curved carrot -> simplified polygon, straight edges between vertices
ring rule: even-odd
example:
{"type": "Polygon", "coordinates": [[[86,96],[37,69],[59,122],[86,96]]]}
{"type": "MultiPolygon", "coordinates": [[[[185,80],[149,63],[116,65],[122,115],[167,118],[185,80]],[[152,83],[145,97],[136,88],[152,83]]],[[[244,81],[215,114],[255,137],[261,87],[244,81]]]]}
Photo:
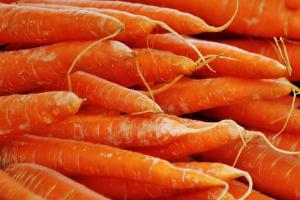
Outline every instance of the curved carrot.
{"type": "Polygon", "coordinates": [[[1,35],[0,44],[12,42],[17,43],[51,43],[72,40],[89,40],[101,38],[112,34],[123,28],[123,25],[116,19],[107,15],[89,11],[82,11],[78,9],[74,11],[49,9],[45,8],[41,8],[24,6],[3,4],[0,8],[0,22],[1,26],[0,35],[1,35]]]}
{"type": "MultiPolygon", "coordinates": [[[[125,2],[117,1],[108,1],[76,0],[68,0],[64,1],[56,0],[22,0],[19,2],[34,3],[41,3],[56,4],[69,5],[83,7],[106,8],[124,11],[136,14],[145,16],[155,20],[161,21],[167,24],[178,33],[187,34],[198,34],[204,32],[218,32],[224,30],[231,23],[227,23],[221,27],[214,27],[207,24],[201,19],[197,17],[187,13],[181,12],[177,10],[141,4],[134,4],[125,2]]],[[[233,18],[231,16],[231,21],[233,18]]]]}
{"type": "Polygon", "coordinates": [[[66,140],[33,136],[22,136],[15,140],[1,146],[0,153],[1,167],[6,167],[10,164],[24,162],[35,163],[47,166],[65,174],[72,176],[80,175],[95,176],[102,176],[129,179],[158,185],[164,187],[168,187],[176,189],[203,188],[216,186],[227,187],[226,183],[217,179],[195,170],[175,167],[169,162],[156,158],[137,153],[119,149],[108,146],[70,140],[66,140]]]}
{"type": "MultiPolygon", "coordinates": [[[[132,14],[128,12],[110,9],[85,8],[83,9],[86,10],[104,14],[108,15],[117,19],[122,23],[124,24],[124,32],[121,33],[114,38],[115,39],[120,41],[124,41],[126,42],[143,38],[150,34],[156,27],[157,25],[151,20],[150,20],[146,17],[139,15],[132,14]]],[[[53,4],[41,4],[19,3],[19,5],[28,6],[40,7],[44,8],[63,9],[77,9],[80,7],[61,5],[60,3],[59,5],[53,4]]]]}
{"type": "Polygon", "coordinates": [[[14,164],[5,169],[5,172],[9,175],[16,181],[24,187],[46,199],[50,200],[65,199],[74,200],[78,199],[93,200],[107,200],[109,199],[97,193],[92,191],[80,184],[70,179],[55,171],[45,167],[39,165],[28,163],[22,163],[20,164],[14,164]]]}
{"type": "Polygon", "coordinates": [[[264,130],[268,130],[276,132],[280,131],[284,126],[288,117],[289,117],[288,121],[284,129],[287,132],[296,133],[300,131],[300,112],[298,108],[300,105],[299,99],[296,99],[295,106],[290,117],[289,116],[293,100],[291,96],[289,96],[278,99],[272,100],[266,100],[246,101],[236,104],[228,106],[216,108],[206,111],[203,114],[211,118],[220,120],[230,118],[234,120],[238,123],[246,126],[252,128],[256,128],[264,130]],[[256,113],[260,113],[259,115],[256,113]]]}
{"type": "Polygon", "coordinates": [[[256,99],[273,99],[288,95],[291,91],[291,87],[290,84],[284,81],[272,80],[251,80],[225,77],[223,78],[216,78],[196,80],[187,78],[179,81],[166,91],[162,92],[155,96],[156,101],[166,113],[179,115],[192,113],[211,108],[233,104],[235,104],[243,100],[256,99]]]}
{"type": "Polygon", "coordinates": [[[7,174],[1,170],[0,171],[0,185],[1,183],[0,190],[0,198],[9,200],[10,199],[14,199],[33,200],[43,200],[43,198],[38,196],[22,186],[18,183],[12,178],[7,174]]]}
{"type": "MultiPolygon", "coordinates": [[[[94,42],[95,41],[85,41],[83,42],[66,42],[29,49],[17,51],[0,52],[0,94],[15,93],[23,93],[52,83],[66,77],[69,69],[73,61],[77,55],[94,42]]],[[[113,67],[121,63],[126,59],[133,56],[133,51],[122,43],[115,41],[105,41],[94,47],[80,58],[74,70],[93,71],[97,68],[103,74],[109,74],[106,76],[111,76],[114,74],[113,67]]]]}
{"type": "Polygon", "coordinates": [[[44,93],[37,94],[19,95],[13,95],[0,97],[0,138],[0,142],[3,142],[14,137],[19,134],[27,133],[31,131],[59,121],[71,116],[77,112],[82,102],[77,96],[70,92],[48,92],[44,93]]]}
{"type": "MultiPolygon", "coordinates": [[[[210,71],[208,68],[202,68],[194,72],[194,75],[204,77],[227,76],[232,76],[236,77],[257,79],[262,78],[277,78],[285,76],[288,76],[286,68],[277,61],[261,55],[248,52],[232,46],[210,41],[189,38],[185,38],[193,44],[205,55],[222,55],[233,59],[220,58],[210,64],[211,68],[215,70],[215,72],[210,71]]],[[[144,38],[129,41],[130,46],[137,48],[143,48],[148,47],[156,49],[170,51],[176,54],[186,56],[198,61],[199,57],[193,49],[171,34],[152,34],[144,38]]]]}
{"type": "MultiPolygon", "coordinates": [[[[300,170],[300,166],[299,162],[296,157],[285,155],[274,151],[270,148],[264,144],[257,138],[257,139],[250,141],[244,149],[238,159],[236,165],[236,167],[245,171],[249,172],[249,173],[253,179],[255,188],[267,194],[276,198],[283,199],[297,199],[298,197],[299,182],[300,170]]],[[[210,160],[223,162],[231,165],[234,161],[240,149],[242,144],[239,142],[237,142],[232,144],[210,152],[202,154],[203,157],[210,160]]]]}
{"type": "MultiPolygon", "coordinates": [[[[148,97],[140,92],[126,88],[101,78],[81,71],[77,71],[71,75],[72,86],[72,91],[81,97],[87,99],[87,104],[102,107],[108,109],[116,110],[121,112],[128,113],[134,113],[151,112],[155,113],[162,112],[161,108],[153,101],[148,97]]],[[[61,81],[60,86],[52,88],[54,90],[68,90],[68,86],[67,81],[65,82],[61,81]]]]}

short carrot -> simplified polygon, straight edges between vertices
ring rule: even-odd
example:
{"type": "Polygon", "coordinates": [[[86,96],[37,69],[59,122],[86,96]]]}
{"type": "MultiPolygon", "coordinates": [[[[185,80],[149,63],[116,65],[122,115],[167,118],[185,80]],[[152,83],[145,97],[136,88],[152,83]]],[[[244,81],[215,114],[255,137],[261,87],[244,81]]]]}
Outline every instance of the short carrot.
{"type": "Polygon", "coordinates": [[[76,0],[66,0],[62,1],[58,0],[21,0],[18,2],[35,3],[43,3],[52,4],[69,5],[82,7],[105,8],[119,10],[129,12],[134,14],[141,15],[148,17],[154,20],[161,21],[169,25],[173,29],[177,32],[183,34],[198,34],[204,32],[219,32],[225,29],[229,26],[231,22],[234,18],[236,13],[232,16],[230,20],[221,27],[214,27],[207,24],[201,19],[197,17],[187,13],[181,12],[177,10],[141,4],[134,4],[125,2],[117,1],[108,1],[76,0]]]}
{"type": "Polygon", "coordinates": [[[0,142],[3,142],[17,135],[27,133],[35,129],[41,128],[47,125],[57,122],[73,115],[78,111],[82,102],[76,95],[70,92],[47,92],[45,93],[36,94],[20,95],[13,95],[0,97],[0,138],[0,142]]]}
{"type": "MultiPolygon", "coordinates": [[[[15,93],[23,93],[43,86],[52,84],[54,82],[66,77],[69,69],[76,56],[95,41],[85,41],[83,42],[65,42],[29,49],[17,51],[0,52],[0,94],[15,93]]],[[[104,41],[104,42],[94,47],[80,58],[76,65],[74,70],[93,71],[96,67],[99,73],[111,77],[114,73],[111,69],[126,59],[133,56],[133,51],[125,45],[116,41],[104,41]]]]}
{"type": "MultiPolygon", "coordinates": [[[[298,159],[292,156],[285,155],[274,151],[264,144],[257,138],[257,139],[250,141],[244,149],[238,159],[236,165],[237,168],[244,170],[250,173],[250,174],[253,179],[255,188],[256,188],[262,192],[270,195],[277,199],[297,199],[299,195],[298,196],[300,169],[300,165],[298,159]]],[[[205,159],[222,162],[226,163],[230,165],[234,162],[240,149],[242,144],[239,142],[237,142],[221,148],[207,153],[201,154],[205,159]]]]}
{"type": "Polygon", "coordinates": [[[27,162],[28,163],[35,163],[52,168],[64,174],[71,176],[85,175],[88,176],[99,176],[121,178],[134,180],[158,185],[164,187],[168,187],[176,189],[203,188],[218,186],[227,187],[226,183],[222,181],[195,170],[175,167],[169,162],[156,158],[137,153],[119,149],[108,146],[76,141],[50,138],[46,138],[28,135],[20,137],[17,139],[1,146],[0,153],[1,167],[7,167],[9,164],[27,162]]]}
{"type": "Polygon", "coordinates": [[[65,199],[73,200],[77,199],[94,200],[109,200],[101,195],[72,180],[53,170],[39,165],[28,163],[22,163],[20,164],[14,164],[9,166],[4,170],[7,174],[24,187],[46,199],[50,200],[65,199]]]}
{"type": "MultiPolygon", "coordinates": [[[[194,72],[194,75],[202,77],[227,76],[231,76],[243,78],[251,78],[255,79],[264,78],[277,78],[289,75],[285,67],[277,61],[261,55],[242,50],[233,46],[223,44],[215,42],[202,40],[199,39],[185,38],[197,47],[201,51],[203,55],[222,55],[233,59],[221,58],[216,60],[210,64],[211,68],[216,71],[214,73],[207,68],[202,68],[194,72]]],[[[182,41],[170,34],[152,34],[138,40],[132,40],[128,42],[133,48],[143,48],[148,47],[156,49],[170,51],[176,54],[186,56],[194,60],[198,60],[200,58],[193,49],[182,41]]]]}
{"type": "Polygon", "coordinates": [[[243,100],[258,99],[273,99],[288,95],[291,91],[291,87],[289,83],[277,80],[251,80],[225,77],[223,78],[216,78],[196,80],[187,78],[179,81],[167,90],[162,92],[155,96],[156,101],[166,113],[177,115],[188,114],[211,108],[237,103],[243,100]]]}
{"type": "MultiPolygon", "coordinates": [[[[86,104],[102,107],[108,109],[116,110],[122,112],[130,114],[132,113],[136,113],[151,112],[155,113],[162,112],[161,108],[152,100],[141,92],[124,87],[101,78],[81,71],[77,71],[71,75],[72,91],[79,96],[87,100],[86,104]]],[[[67,79],[65,82],[61,81],[58,86],[54,86],[53,90],[68,90],[68,84],[67,79]]]]}
{"type": "Polygon", "coordinates": [[[1,27],[0,34],[1,35],[0,44],[11,43],[9,42],[20,43],[50,43],[74,40],[92,40],[108,36],[118,32],[124,28],[122,23],[116,19],[107,15],[89,11],[73,10],[60,10],[14,5],[2,4],[0,8],[0,23],[1,27]]]}
{"type": "Polygon", "coordinates": [[[289,116],[293,100],[292,96],[288,96],[279,99],[269,100],[244,101],[233,105],[222,107],[216,108],[203,112],[203,114],[211,118],[220,120],[230,118],[234,120],[238,123],[246,126],[251,128],[255,128],[263,130],[267,130],[277,132],[281,130],[284,127],[284,131],[292,133],[296,133],[300,131],[300,113],[299,109],[300,103],[299,99],[296,100],[291,116],[289,116]],[[286,122],[288,117],[288,123],[284,126],[286,122]],[[260,113],[259,115],[256,113],[260,113]]]}
{"type": "Polygon", "coordinates": [[[31,200],[43,200],[43,198],[33,193],[29,190],[25,188],[17,182],[7,174],[1,170],[0,171],[0,185],[1,183],[0,190],[0,198],[4,200],[16,199],[31,200]]]}

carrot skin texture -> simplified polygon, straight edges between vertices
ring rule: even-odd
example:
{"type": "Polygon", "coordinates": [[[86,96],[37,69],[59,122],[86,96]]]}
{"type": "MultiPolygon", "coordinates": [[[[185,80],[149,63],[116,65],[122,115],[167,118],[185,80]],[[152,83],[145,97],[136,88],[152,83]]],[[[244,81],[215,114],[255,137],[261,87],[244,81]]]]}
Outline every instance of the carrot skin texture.
{"type": "Polygon", "coordinates": [[[211,108],[233,104],[234,104],[243,100],[256,99],[274,99],[288,95],[291,91],[291,86],[287,83],[275,80],[251,80],[226,77],[222,78],[216,78],[196,80],[187,78],[179,81],[166,91],[162,92],[155,96],[157,102],[166,113],[177,115],[188,114],[211,108]]]}
{"type": "Polygon", "coordinates": [[[72,10],[60,10],[23,6],[2,4],[0,10],[0,15],[1,33],[0,44],[11,43],[9,42],[20,43],[52,43],[64,41],[79,40],[92,40],[108,36],[123,28],[122,23],[116,19],[110,16],[90,11],[72,10]]]}
{"type": "Polygon", "coordinates": [[[201,19],[195,16],[188,13],[181,12],[177,10],[153,6],[142,4],[133,4],[125,2],[119,1],[108,1],[76,0],[67,0],[63,1],[55,0],[22,0],[19,2],[32,3],[40,3],[69,5],[82,7],[105,8],[119,10],[129,12],[134,14],[141,15],[151,18],[151,19],[161,21],[167,24],[177,32],[183,34],[189,35],[193,34],[197,34],[210,31],[210,27],[201,19]]]}
{"type": "MultiPolygon", "coordinates": [[[[218,59],[211,63],[210,64],[211,68],[215,70],[217,73],[212,72],[206,67],[196,70],[193,74],[200,77],[232,76],[234,77],[258,79],[261,78],[276,78],[288,76],[287,72],[285,67],[277,61],[258,54],[251,53],[235,47],[215,42],[202,40],[199,39],[185,38],[196,46],[203,55],[221,55],[232,58],[237,60],[223,59],[218,59]]],[[[143,48],[148,47],[160,50],[170,51],[176,54],[188,57],[194,60],[200,59],[194,50],[181,40],[171,34],[151,34],[144,38],[129,41],[130,46],[137,48],[143,48]]]]}
{"type": "MultiPolygon", "coordinates": [[[[247,146],[243,151],[237,162],[236,167],[242,170],[249,172],[254,182],[254,186],[258,190],[276,198],[285,199],[298,199],[298,190],[299,182],[298,178],[300,174],[300,166],[297,157],[290,156],[279,153],[275,151],[270,148],[262,141],[257,139],[253,139],[247,146]]],[[[208,160],[212,160],[225,163],[231,165],[234,161],[241,146],[241,142],[237,142],[232,144],[216,150],[202,154],[203,157],[208,160]]]]}
{"type": "Polygon", "coordinates": [[[224,186],[224,182],[195,170],[176,168],[169,162],[152,157],[129,151],[119,149],[108,146],[75,141],[40,137],[26,135],[2,146],[0,150],[1,160],[1,167],[6,167],[10,164],[24,162],[31,163],[35,163],[46,166],[69,176],[85,175],[89,176],[104,176],[129,179],[156,184],[161,186],[181,189],[192,188],[202,188],[216,186],[224,186]],[[184,180],[181,176],[185,176],[184,180]],[[40,150],[42,147],[43,151],[40,150]]]}
{"type": "Polygon", "coordinates": [[[0,172],[0,181],[1,185],[0,190],[0,198],[4,200],[16,199],[33,200],[43,200],[43,198],[33,193],[18,183],[11,177],[3,171],[1,169],[0,172]]]}
{"type": "Polygon", "coordinates": [[[107,200],[109,199],[99,194],[72,180],[53,170],[39,165],[28,163],[22,163],[20,164],[14,164],[5,169],[5,172],[9,175],[16,181],[24,187],[46,199],[51,200],[62,199],[67,198],[71,200],[79,199],[92,200],[107,200]]]}
{"type": "MultiPolygon", "coordinates": [[[[276,132],[280,131],[283,127],[286,121],[289,112],[291,108],[293,99],[289,96],[278,99],[270,100],[246,101],[236,104],[228,106],[216,108],[209,110],[203,112],[204,115],[209,117],[213,119],[218,119],[218,120],[230,118],[234,120],[238,123],[247,127],[276,132]],[[261,114],[257,115],[258,111],[261,114]]],[[[297,109],[300,105],[299,99],[296,99],[295,106],[293,111],[284,130],[291,133],[298,133],[300,130],[300,113],[299,109],[297,109]]]]}
{"type": "Polygon", "coordinates": [[[24,134],[36,129],[41,128],[67,118],[75,114],[79,109],[82,102],[76,95],[70,92],[62,92],[49,92],[37,94],[19,95],[13,95],[0,97],[0,131],[1,133],[0,138],[0,142],[3,142],[12,138],[20,134],[24,134]]]}
{"type": "MultiPolygon", "coordinates": [[[[151,112],[161,112],[161,109],[155,102],[145,95],[138,91],[129,89],[101,78],[81,71],[77,71],[70,76],[71,81],[72,91],[78,95],[82,98],[87,99],[87,105],[99,106],[104,108],[113,110],[114,109],[126,113],[151,112]]],[[[67,81],[64,82],[62,81],[57,88],[54,86],[53,90],[68,90],[69,86],[67,81]]]]}
{"type": "MultiPolygon", "coordinates": [[[[86,41],[82,42],[64,42],[25,50],[4,52],[0,52],[0,81],[0,94],[17,93],[23,93],[43,86],[52,84],[54,82],[67,77],[67,73],[72,63],[78,54],[94,42],[95,41],[86,41]],[[21,72],[18,74],[15,72],[21,72]]],[[[80,59],[75,67],[74,71],[81,70],[89,72],[94,70],[94,68],[98,68],[103,73],[109,74],[107,76],[113,75],[109,69],[126,59],[133,56],[133,51],[122,43],[115,41],[104,41],[104,42],[94,47],[80,58],[80,59]]]]}

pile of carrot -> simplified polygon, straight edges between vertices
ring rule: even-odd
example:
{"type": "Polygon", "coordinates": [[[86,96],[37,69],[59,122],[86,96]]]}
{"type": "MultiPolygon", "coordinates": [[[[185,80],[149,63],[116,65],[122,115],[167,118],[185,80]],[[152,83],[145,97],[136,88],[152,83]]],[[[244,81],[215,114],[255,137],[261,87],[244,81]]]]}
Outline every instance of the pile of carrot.
{"type": "Polygon", "coordinates": [[[210,200],[231,199],[263,200],[280,199],[291,200],[300,199],[300,138],[297,134],[300,130],[300,100],[296,97],[300,91],[296,85],[300,78],[300,23],[300,2],[291,0],[274,1],[218,0],[205,1],[201,0],[127,0],[122,1],[98,0],[0,0],[0,183],[0,199],[75,199],[94,200],[98,199],[161,200],[210,200]]]}

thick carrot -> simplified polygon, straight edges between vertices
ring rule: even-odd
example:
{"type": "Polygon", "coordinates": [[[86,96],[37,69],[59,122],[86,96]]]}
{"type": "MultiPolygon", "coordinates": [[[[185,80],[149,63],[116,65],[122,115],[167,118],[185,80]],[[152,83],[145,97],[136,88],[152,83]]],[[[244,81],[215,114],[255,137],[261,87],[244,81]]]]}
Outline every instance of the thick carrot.
{"type": "Polygon", "coordinates": [[[168,187],[176,189],[201,188],[220,186],[227,187],[226,183],[217,179],[195,170],[175,167],[169,162],[152,157],[137,153],[119,149],[108,146],[62,139],[47,138],[27,135],[29,136],[23,136],[11,142],[1,146],[0,153],[1,167],[6,167],[10,164],[24,162],[35,163],[47,166],[70,176],[82,175],[111,177],[129,179],[158,185],[164,187],[168,187]]]}
{"type": "MultiPolygon", "coordinates": [[[[87,99],[87,104],[102,107],[108,109],[116,110],[121,112],[128,113],[134,113],[151,112],[155,113],[162,112],[161,108],[152,100],[141,92],[135,90],[129,89],[101,78],[84,72],[79,71],[71,74],[72,91],[81,97],[87,99]]],[[[53,90],[68,90],[68,84],[67,79],[65,82],[61,81],[58,86],[54,86],[53,90]]]]}
{"type": "MultiPolygon", "coordinates": [[[[189,38],[185,38],[193,44],[205,55],[222,55],[233,59],[218,59],[210,64],[212,69],[214,69],[216,73],[212,72],[207,68],[201,68],[193,73],[197,76],[205,77],[222,76],[229,76],[258,79],[261,78],[277,78],[289,75],[285,67],[277,61],[261,55],[248,52],[232,46],[210,41],[189,38]]],[[[137,48],[143,48],[148,47],[156,49],[170,51],[176,54],[186,56],[194,60],[198,60],[199,58],[198,54],[189,46],[181,40],[171,34],[152,34],[144,38],[129,41],[130,46],[137,48]]]]}
{"type": "Polygon", "coordinates": [[[300,104],[300,100],[296,98],[295,106],[290,117],[289,115],[293,100],[293,98],[289,96],[278,99],[272,100],[266,100],[246,101],[236,104],[228,106],[216,108],[203,112],[203,114],[211,118],[216,119],[225,119],[230,118],[234,120],[238,123],[246,126],[251,128],[255,128],[277,132],[281,130],[284,126],[288,117],[288,121],[284,129],[286,132],[297,133],[300,131],[300,113],[299,109],[300,104]]]}
{"type": "Polygon", "coordinates": [[[35,129],[41,128],[47,125],[52,124],[59,121],[71,116],[77,112],[82,102],[77,96],[70,92],[48,92],[44,93],[37,94],[19,95],[13,95],[0,97],[0,138],[0,142],[3,142],[19,134],[27,133],[35,129]]]}
{"type": "Polygon", "coordinates": [[[0,44],[3,44],[11,42],[18,43],[51,43],[63,41],[78,40],[90,40],[105,37],[113,34],[124,28],[122,23],[116,19],[107,15],[91,11],[81,11],[80,9],[74,10],[59,10],[44,8],[2,4],[0,8],[0,22],[1,26],[0,35],[1,35],[0,44]]]}
{"type": "Polygon", "coordinates": [[[198,80],[185,78],[181,80],[168,89],[156,95],[156,101],[166,113],[179,115],[192,113],[211,108],[237,103],[243,100],[256,99],[273,99],[288,95],[291,91],[291,87],[289,83],[277,80],[251,80],[226,77],[222,78],[215,78],[198,80]]]}
{"type": "MultiPolygon", "coordinates": [[[[85,42],[66,42],[24,50],[4,52],[0,52],[0,94],[13,93],[23,93],[42,86],[51,84],[54,82],[66,77],[69,69],[76,56],[95,41],[87,41],[85,42]]],[[[126,59],[133,56],[133,51],[122,43],[114,41],[104,41],[104,42],[94,47],[80,58],[76,65],[74,70],[92,71],[97,68],[99,73],[97,74],[104,74],[109,77],[116,73],[111,69],[115,66],[122,63],[126,59]]]]}
{"type": "MultiPolygon", "coordinates": [[[[65,1],[57,0],[21,0],[18,2],[35,3],[41,3],[56,4],[69,5],[83,7],[106,8],[124,11],[136,14],[145,16],[155,20],[161,21],[167,24],[177,32],[184,34],[198,34],[204,32],[218,32],[223,30],[229,26],[230,22],[220,27],[214,27],[207,24],[201,19],[197,17],[187,13],[181,12],[177,10],[141,4],[134,4],[125,2],[117,1],[108,1],[76,0],[63,0],[65,1]]],[[[226,18],[229,19],[230,17],[226,18]]]]}
{"type": "MultiPolygon", "coordinates": [[[[121,33],[115,37],[116,40],[128,42],[134,40],[135,40],[146,37],[148,35],[156,28],[156,24],[151,20],[146,17],[139,15],[132,14],[128,12],[110,9],[83,8],[85,9],[84,10],[92,11],[108,15],[117,19],[122,23],[124,24],[124,32],[121,33]]],[[[79,7],[61,5],[51,4],[42,4],[18,3],[21,5],[26,6],[30,6],[46,8],[59,9],[78,9],[79,7]]]]}
{"type": "MultiPolygon", "coordinates": [[[[298,159],[292,156],[281,154],[273,150],[264,144],[260,140],[256,139],[249,142],[242,152],[236,164],[237,168],[244,170],[250,173],[250,174],[253,179],[255,188],[275,198],[284,199],[299,199],[299,184],[300,168],[300,164],[298,159]]],[[[238,142],[227,146],[214,151],[202,154],[203,157],[210,160],[219,161],[226,163],[230,165],[233,163],[237,156],[238,152],[241,147],[242,143],[238,142]]]]}
{"type": "Polygon", "coordinates": [[[22,186],[18,183],[12,178],[7,174],[1,170],[0,171],[0,185],[1,183],[0,190],[0,198],[4,200],[22,199],[25,200],[43,200],[43,198],[38,196],[22,186]]]}
{"type": "MultiPolygon", "coordinates": [[[[239,0],[239,10],[235,19],[228,29],[229,31],[237,33],[271,38],[280,36],[298,39],[300,38],[299,18],[300,12],[287,9],[285,6],[285,1],[268,0],[262,1],[257,1],[239,0]]],[[[210,1],[202,0],[191,0],[187,1],[177,0],[165,0],[161,1],[153,0],[125,0],[132,2],[141,2],[159,6],[169,7],[190,13],[202,18],[207,22],[214,25],[219,25],[226,22],[235,8],[235,0],[214,0],[210,1]]],[[[298,0],[296,4],[300,4],[298,0]]]]}
{"type": "Polygon", "coordinates": [[[20,164],[14,164],[9,166],[4,170],[7,174],[24,187],[46,199],[50,200],[65,199],[73,200],[77,199],[92,200],[107,200],[109,199],[97,193],[90,190],[84,186],[74,181],[51,169],[38,165],[30,163],[22,163],[20,164]]]}
{"type": "MultiPolygon", "coordinates": [[[[262,40],[257,40],[253,39],[249,40],[245,39],[228,39],[226,40],[220,40],[218,41],[224,43],[228,44],[256,53],[275,59],[281,62],[283,62],[283,61],[279,53],[277,48],[274,43],[274,41],[262,40]]],[[[291,76],[287,78],[295,81],[300,80],[300,61],[299,57],[300,49],[299,44],[287,41],[286,43],[285,41],[286,49],[288,54],[289,60],[293,70],[291,76]]]]}
{"type": "MultiPolygon", "coordinates": [[[[102,193],[114,199],[124,199],[126,196],[126,199],[138,200],[139,199],[153,199],[176,195],[183,192],[187,192],[190,190],[176,190],[169,188],[164,187],[160,187],[156,185],[135,181],[130,180],[113,178],[105,177],[83,176],[74,177],[75,180],[81,183],[95,191],[99,193],[102,193]]],[[[184,168],[190,168],[194,169],[199,170],[209,175],[226,181],[233,180],[237,178],[245,175],[246,173],[229,166],[223,164],[217,163],[201,163],[193,162],[191,163],[175,163],[175,165],[184,168]]],[[[224,191],[224,189],[218,188],[218,191],[224,191]]],[[[206,190],[198,190],[196,191],[202,192],[206,190]]],[[[239,195],[241,196],[246,193],[246,189],[245,192],[239,195]]]]}

